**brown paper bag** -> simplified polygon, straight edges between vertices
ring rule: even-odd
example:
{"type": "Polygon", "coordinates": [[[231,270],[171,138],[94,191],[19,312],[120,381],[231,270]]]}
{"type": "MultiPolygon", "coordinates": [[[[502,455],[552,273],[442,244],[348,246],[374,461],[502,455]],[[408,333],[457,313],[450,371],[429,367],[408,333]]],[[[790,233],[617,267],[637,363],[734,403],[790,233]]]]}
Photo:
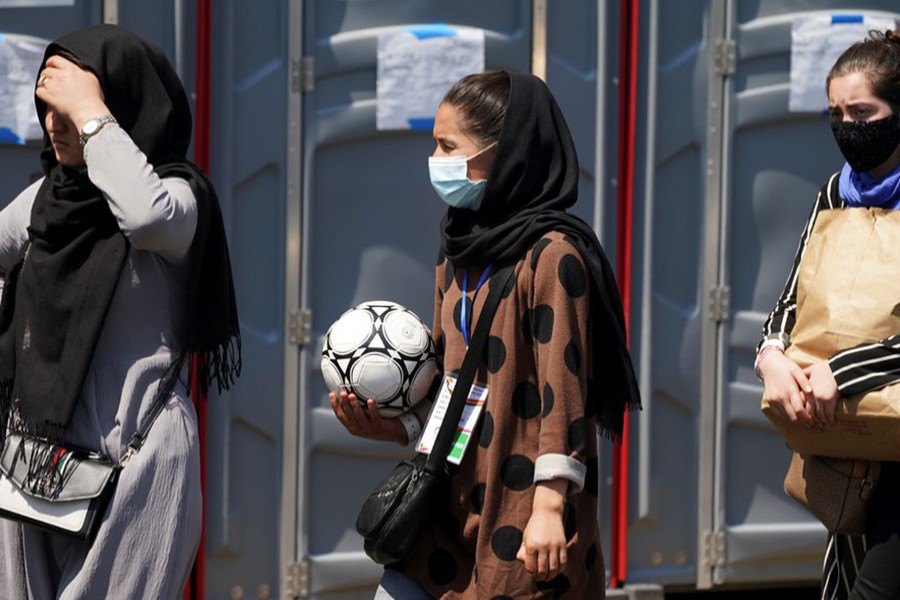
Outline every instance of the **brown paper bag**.
{"type": "MultiPolygon", "coordinates": [[[[798,273],[796,321],[786,355],[803,367],[828,358],[836,352],[867,342],[874,342],[900,332],[900,211],[881,209],[850,208],[823,211],[819,213],[798,273]]],[[[871,392],[838,400],[836,424],[826,431],[808,428],[804,423],[789,423],[774,416],[764,397],[761,408],[795,451],[813,455],[874,460],[900,460],[900,384],[893,384],[871,392]]]]}

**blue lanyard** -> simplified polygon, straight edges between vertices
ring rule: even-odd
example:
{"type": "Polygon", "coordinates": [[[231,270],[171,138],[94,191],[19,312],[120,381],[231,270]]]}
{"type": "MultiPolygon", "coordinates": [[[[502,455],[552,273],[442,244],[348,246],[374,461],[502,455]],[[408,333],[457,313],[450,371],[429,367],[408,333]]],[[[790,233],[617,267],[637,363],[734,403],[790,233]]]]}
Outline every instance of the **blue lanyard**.
{"type": "MultiPolygon", "coordinates": [[[[467,348],[470,346],[470,340],[468,330],[467,306],[468,272],[467,268],[463,273],[461,308],[461,314],[460,319],[462,332],[467,348]]],[[[479,280],[473,294],[472,307],[472,311],[474,311],[474,302],[480,289],[486,281],[492,269],[492,264],[486,267],[479,280]]]]}

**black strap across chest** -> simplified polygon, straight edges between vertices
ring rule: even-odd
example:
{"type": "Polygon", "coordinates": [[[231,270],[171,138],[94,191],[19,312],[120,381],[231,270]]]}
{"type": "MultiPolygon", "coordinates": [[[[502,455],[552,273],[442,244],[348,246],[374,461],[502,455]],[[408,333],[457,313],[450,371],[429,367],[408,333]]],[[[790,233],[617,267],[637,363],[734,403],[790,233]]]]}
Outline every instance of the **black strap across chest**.
{"type": "Polygon", "coordinates": [[[483,350],[488,337],[493,319],[504,291],[514,278],[514,267],[510,266],[499,270],[490,278],[490,291],[481,311],[471,342],[464,359],[443,420],[425,467],[430,472],[437,473],[444,468],[447,456],[458,428],[458,424],[476,373],[483,358],[483,350]]]}

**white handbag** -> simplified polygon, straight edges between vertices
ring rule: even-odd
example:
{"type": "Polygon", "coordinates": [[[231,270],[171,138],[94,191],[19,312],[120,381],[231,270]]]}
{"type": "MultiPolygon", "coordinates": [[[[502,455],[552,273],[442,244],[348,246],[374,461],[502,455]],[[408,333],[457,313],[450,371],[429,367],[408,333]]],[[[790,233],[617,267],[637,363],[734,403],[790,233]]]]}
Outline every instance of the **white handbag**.
{"type": "Polygon", "coordinates": [[[38,526],[54,532],[73,536],[87,542],[92,542],[115,486],[121,466],[97,454],[57,447],[49,442],[16,434],[9,434],[5,440],[0,458],[0,516],[38,526]],[[32,461],[44,459],[47,452],[54,452],[55,475],[37,480],[29,477],[29,466],[32,461]]]}
{"type": "Polygon", "coordinates": [[[183,354],[168,370],[140,427],[130,440],[127,448],[118,462],[114,462],[98,453],[63,447],[41,438],[11,432],[5,437],[0,455],[0,517],[17,521],[76,538],[89,544],[93,542],[117,483],[119,474],[129,459],[142,447],[153,424],[171,395],[184,359],[183,354]],[[35,464],[52,467],[42,469],[38,478],[29,467],[35,464]]]}

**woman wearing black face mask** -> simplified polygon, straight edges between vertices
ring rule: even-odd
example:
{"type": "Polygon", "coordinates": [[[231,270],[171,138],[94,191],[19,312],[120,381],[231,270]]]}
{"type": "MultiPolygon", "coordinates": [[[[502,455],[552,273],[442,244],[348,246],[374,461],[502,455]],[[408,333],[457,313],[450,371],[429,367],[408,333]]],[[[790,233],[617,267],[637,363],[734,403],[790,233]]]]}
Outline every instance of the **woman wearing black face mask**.
{"type": "MultiPolygon", "coordinates": [[[[832,67],[826,83],[833,135],[847,163],[823,185],[804,231],[786,287],[765,324],[762,339],[757,349],[756,368],[765,385],[765,396],[776,417],[826,430],[835,423],[837,400],[900,382],[900,334],[898,312],[900,253],[900,176],[900,37],[896,32],[871,32],[868,38],[848,48],[832,67]],[[819,344],[808,325],[816,318],[803,310],[815,297],[830,314],[827,335],[837,341],[823,358],[807,358],[799,348],[819,344]],[[877,223],[879,252],[872,251],[872,242],[859,234],[859,222],[877,223]],[[784,354],[790,345],[792,358],[784,354]],[[841,293],[853,288],[855,295],[841,293]],[[846,274],[853,273],[852,286],[846,274]]],[[[900,598],[900,463],[885,463],[867,515],[866,533],[862,538],[830,535],[823,575],[822,598],[900,598]]]]}

